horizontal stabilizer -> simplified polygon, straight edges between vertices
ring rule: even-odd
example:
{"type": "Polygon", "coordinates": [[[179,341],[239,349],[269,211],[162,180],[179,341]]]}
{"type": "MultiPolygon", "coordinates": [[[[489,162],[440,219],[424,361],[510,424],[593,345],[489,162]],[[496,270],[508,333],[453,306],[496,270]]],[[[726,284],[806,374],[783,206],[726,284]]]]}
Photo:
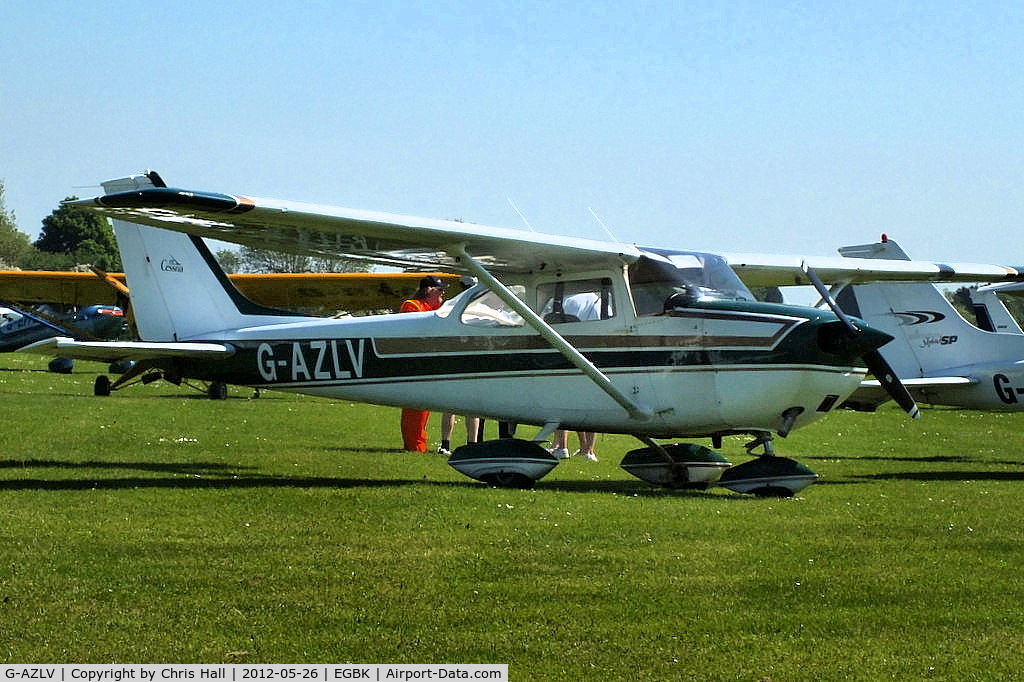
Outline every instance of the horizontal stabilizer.
{"type": "Polygon", "coordinates": [[[19,349],[20,352],[101,362],[113,362],[121,360],[130,360],[139,361],[166,358],[178,358],[187,357],[213,359],[230,357],[235,351],[231,345],[213,343],[190,343],[184,342],[170,343],[122,342],[88,342],[76,341],[68,337],[54,337],[19,349]]]}

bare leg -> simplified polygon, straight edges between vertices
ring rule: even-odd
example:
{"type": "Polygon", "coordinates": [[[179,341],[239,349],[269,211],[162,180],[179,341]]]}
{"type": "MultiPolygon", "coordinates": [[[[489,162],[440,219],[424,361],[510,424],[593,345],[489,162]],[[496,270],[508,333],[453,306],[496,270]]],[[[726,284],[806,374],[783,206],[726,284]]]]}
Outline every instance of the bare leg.
{"type": "Polygon", "coordinates": [[[587,461],[597,461],[597,458],[594,449],[596,441],[596,432],[577,432],[580,445],[580,453],[587,461]]]}
{"type": "Polygon", "coordinates": [[[451,454],[451,436],[456,418],[454,414],[447,413],[443,413],[441,417],[441,445],[438,450],[438,454],[451,454]]]}
{"type": "Polygon", "coordinates": [[[465,417],[467,436],[467,443],[476,443],[482,440],[479,430],[481,420],[477,417],[470,417],[465,417]]]}
{"type": "Polygon", "coordinates": [[[557,429],[552,436],[552,447],[550,451],[553,456],[559,459],[566,459],[569,457],[568,446],[568,431],[561,429],[557,429]]]}

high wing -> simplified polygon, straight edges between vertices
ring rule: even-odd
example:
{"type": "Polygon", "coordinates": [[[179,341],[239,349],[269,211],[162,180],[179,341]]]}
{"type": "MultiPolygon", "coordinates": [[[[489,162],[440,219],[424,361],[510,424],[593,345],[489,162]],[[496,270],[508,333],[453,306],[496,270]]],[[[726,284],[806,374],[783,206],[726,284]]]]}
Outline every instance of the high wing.
{"type": "MultiPolygon", "coordinates": [[[[118,292],[105,281],[90,272],[26,271],[0,271],[0,300],[27,303],[56,303],[74,306],[83,306],[96,304],[113,305],[118,304],[118,292]]],[[[123,284],[124,276],[120,273],[111,273],[111,277],[123,284]]]]}
{"type": "Polygon", "coordinates": [[[970,263],[944,263],[910,260],[892,260],[877,258],[857,258],[852,264],[850,258],[821,256],[802,257],[796,256],[741,253],[721,254],[745,284],[751,287],[796,286],[813,284],[802,267],[809,266],[824,282],[856,284],[883,281],[980,282],[1016,281],[1024,277],[1024,266],[1016,267],[970,263]]]}
{"type": "MultiPolygon", "coordinates": [[[[322,256],[341,256],[389,264],[465,272],[467,255],[492,273],[527,273],[545,270],[580,270],[636,261],[645,251],[634,245],[570,238],[450,220],[439,220],[320,205],[166,187],[155,172],[108,183],[108,195],[74,201],[70,204],[131,222],[249,246],[322,256]]],[[[726,254],[726,260],[748,287],[810,284],[805,268],[810,265],[822,280],[830,282],[907,281],[1011,281],[1023,278],[1024,269],[990,265],[859,259],[854,263],[845,258],[726,254]]]]}
{"type": "Polygon", "coordinates": [[[1024,284],[1004,284],[1002,285],[993,285],[986,287],[982,287],[977,291],[984,293],[990,291],[997,293],[1018,297],[1024,297],[1024,284]]]}
{"type": "MultiPolygon", "coordinates": [[[[419,280],[425,273],[275,273],[271,274],[233,274],[228,276],[233,285],[245,296],[262,305],[288,309],[317,307],[326,309],[356,311],[395,308],[399,302],[415,292],[419,280]]],[[[53,271],[0,271],[0,300],[23,303],[54,303],[81,307],[94,304],[120,305],[119,296],[125,288],[124,273],[57,272],[53,271]]],[[[451,281],[457,278],[441,273],[430,273],[451,281]]]]}
{"type": "Polygon", "coordinates": [[[417,290],[420,279],[427,274],[433,274],[452,285],[458,280],[457,276],[440,273],[405,272],[401,273],[283,273],[261,274],[233,274],[228,276],[232,284],[246,297],[260,304],[283,309],[318,308],[351,311],[397,309],[402,300],[409,298],[417,290]]]}
{"type": "MultiPolygon", "coordinates": [[[[636,246],[548,235],[450,220],[439,220],[312,204],[161,187],[157,186],[112,193],[96,198],[72,201],[72,205],[127,221],[255,247],[320,256],[356,258],[379,263],[463,272],[467,270],[460,254],[467,253],[493,273],[525,273],[548,269],[604,267],[611,262],[632,262],[642,255],[636,246]]],[[[121,186],[133,187],[133,178],[126,178],[121,186]]]]}
{"type": "MultiPolygon", "coordinates": [[[[979,384],[979,379],[966,376],[948,376],[946,377],[909,378],[901,378],[901,382],[907,389],[917,402],[932,403],[931,397],[933,392],[939,390],[948,395],[956,395],[972,389],[979,384]]],[[[844,402],[844,406],[861,411],[872,411],[892,399],[879,380],[866,380],[861,382],[860,388],[844,402]]]]}

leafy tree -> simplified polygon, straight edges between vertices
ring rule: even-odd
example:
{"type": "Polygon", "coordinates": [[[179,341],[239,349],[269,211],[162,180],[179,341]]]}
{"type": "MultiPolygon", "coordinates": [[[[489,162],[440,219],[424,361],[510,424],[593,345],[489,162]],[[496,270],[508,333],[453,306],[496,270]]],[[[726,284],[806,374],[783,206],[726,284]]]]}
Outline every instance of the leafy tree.
{"type": "Polygon", "coordinates": [[[240,272],[242,267],[241,260],[238,251],[231,249],[223,249],[215,252],[215,257],[221,267],[225,273],[231,274],[240,272]]]}
{"type": "Polygon", "coordinates": [[[7,210],[4,195],[4,183],[0,180],[0,268],[7,269],[14,267],[23,267],[22,261],[32,250],[32,245],[29,236],[17,230],[16,220],[13,214],[7,210]]]}
{"type": "Polygon", "coordinates": [[[785,303],[784,297],[779,287],[772,286],[770,287],[750,287],[751,292],[757,301],[775,303],[785,303]]]}
{"type": "Polygon", "coordinates": [[[974,321],[973,304],[971,297],[971,288],[963,286],[953,291],[947,291],[945,295],[947,299],[957,310],[961,316],[968,320],[974,321]]]}
{"type": "Polygon", "coordinates": [[[1010,295],[998,295],[999,299],[1007,308],[1011,315],[1018,324],[1024,327],[1024,299],[1018,296],[1010,295]]]}
{"type": "MultiPolygon", "coordinates": [[[[947,291],[945,295],[947,299],[956,309],[960,315],[973,324],[977,325],[977,320],[974,311],[971,293],[977,286],[968,287],[964,286],[952,291],[947,291]]],[[[999,300],[1004,304],[1013,319],[1024,328],[1024,300],[1017,296],[1009,295],[998,295],[999,300]]]]}
{"type": "MultiPolygon", "coordinates": [[[[52,254],[63,254],[66,266],[73,266],[79,264],[90,264],[105,270],[112,271],[121,270],[121,261],[112,229],[106,219],[98,215],[63,204],[42,221],[43,226],[39,237],[34,244],[38,250],[52,254]]],[[[66,201],[74,199],[70,196],[66,201]]]]}

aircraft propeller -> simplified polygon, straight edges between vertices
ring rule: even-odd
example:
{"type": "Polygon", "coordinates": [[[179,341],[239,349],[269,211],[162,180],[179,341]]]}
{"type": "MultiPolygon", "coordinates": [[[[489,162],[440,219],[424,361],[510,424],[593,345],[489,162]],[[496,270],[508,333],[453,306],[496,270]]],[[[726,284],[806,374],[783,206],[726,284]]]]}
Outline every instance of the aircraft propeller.
{"type": "MultiPolygon", "coordinates": [[[[873,347],[862,352],[861,356],[869,370],[889,395],[911,418],[919,419],[920,411],[913,397],[877,348],[873,347]]],[[[802,263],[802,269],[821,297],[842,322],[847,338],[854,341],[865,332],[841,308],[827,287],[809,265],[802,263]]]]}

